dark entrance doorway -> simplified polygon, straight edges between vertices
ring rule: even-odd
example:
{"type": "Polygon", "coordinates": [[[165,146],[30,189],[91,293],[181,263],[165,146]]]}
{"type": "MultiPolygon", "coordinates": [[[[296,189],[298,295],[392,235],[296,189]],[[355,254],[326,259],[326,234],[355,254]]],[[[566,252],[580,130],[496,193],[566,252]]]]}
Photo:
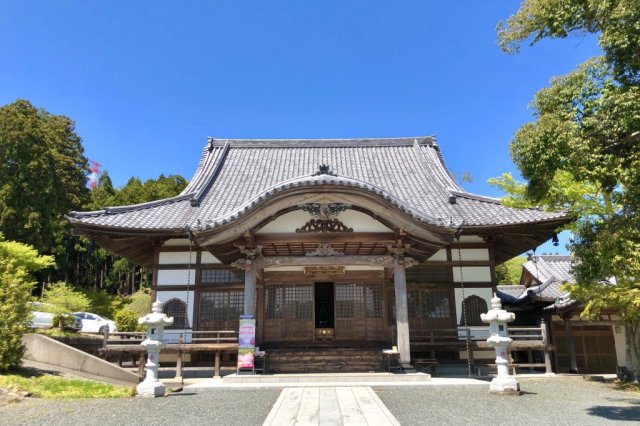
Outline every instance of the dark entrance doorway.
{"type": "Polygon", "coordinates": [[[325,329],[334,328],[334,283],[331,282],[315,283],[315,327],[325,329]]]}

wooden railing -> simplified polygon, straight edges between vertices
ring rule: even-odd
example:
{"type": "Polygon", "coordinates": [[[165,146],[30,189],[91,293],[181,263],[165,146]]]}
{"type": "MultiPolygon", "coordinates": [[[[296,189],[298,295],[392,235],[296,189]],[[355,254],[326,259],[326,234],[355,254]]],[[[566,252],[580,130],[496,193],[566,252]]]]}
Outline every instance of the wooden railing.
{"type": "MultiPolygon", "coordinates": [[[[412,351],[420,351],[431,352],[431,359],[435,359],[435,352],[465,352],[469,349],[468,355],[474,364],[473,351],[494,350],[492,346],[488,344],[486,340],[489,336],[488,327],[462,327],[452,329],[410,330],[410,342],[412,351]]],[[[518,367],[544,368],[547,373],[552,372],[549,351],[553,349],[549,344],[545,324],[537,327],[524,327],[514,326],[508,327],[508,336],[513,339],[509,349],[513,351],[542,351],[545,363],[510,363],[514,369],[518,367]]]]}
{"type": "MultiPolygon", "coordinates": [[[[175,330],[169,329],[164,331],[165,335],[165,345],[160,353],[177,353],[176,378],[181,378],[183,369],[182,358],[182,353],[209,352],[214,352],[214,377],[218,377],[220,373],[220,353],[225,352],[233,352],[237,350],[238,344],[237,332],[228,330],[207,331],[175,330]]],[[[123,356],[128,355],[138,358],[138,372],[141,377],[144,373],[144,358],[147,350],[140,344],[146,337],[146,332],[116,332],[104,336],[103,351],[106,357],[109,353],[116,353],[118,357],[118,362],[121,367],[123,356]]]]}

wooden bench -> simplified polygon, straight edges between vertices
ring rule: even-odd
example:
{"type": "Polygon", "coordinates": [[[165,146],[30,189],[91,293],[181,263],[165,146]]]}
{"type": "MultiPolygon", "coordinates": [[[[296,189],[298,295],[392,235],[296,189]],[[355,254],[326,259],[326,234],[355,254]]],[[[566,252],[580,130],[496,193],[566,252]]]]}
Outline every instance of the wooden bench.
{"type": "MultiPolygon", "coordinates": [[[[489,374],[489,369],[497,370],[497,364],[493,363],[486,364],[472,364],[472,370],[474,371],[474,375],[479,376],[485,376],[489,374]]],[[[517,368],[544,368],[547,366],[543,363],[509,363],[508,367],[511,371],[512,375],[517,375],[517,368]]]]}
{"type": "Polygon", "coordinates": [[[427,369],[429,370],[430,374],[437,375],[439,374],[439,364],[438,360],[434,359],[424,358],[418,358],[413,361],[414,368],[420,372],[427,369]]]}

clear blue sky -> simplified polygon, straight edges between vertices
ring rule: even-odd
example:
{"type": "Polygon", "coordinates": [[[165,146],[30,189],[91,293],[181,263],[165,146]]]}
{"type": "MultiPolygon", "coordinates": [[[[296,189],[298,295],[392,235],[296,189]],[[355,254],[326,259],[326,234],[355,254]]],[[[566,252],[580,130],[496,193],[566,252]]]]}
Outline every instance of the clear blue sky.
{"type": "Polygon", "coordinates": [[[516,55],[503,54],[496,43],[496,24],[516,11],[519,1],[382,1],[366,0],[332,1],[117,1],[101,2],[0,0],[0,105],[22,98],[53,113],[66,115],[74,119],[88,158],[100,162],[118,187],[134,176],[147,180],[162,173],[192,176],[207,136],[221,138],[325,138],[436,135],[450,169],[458,175],[469,171],[474,182],[462,184],[472,192],[493,196],[501,195],[486,184],[487,179],[508,171],[518,174],[508,154],[508,141],[520,125],[532,119],[528,104],[537,90],[547,84],[552,76],[565,73],[599,52],[593,36],[543,42],[516,55]]]}

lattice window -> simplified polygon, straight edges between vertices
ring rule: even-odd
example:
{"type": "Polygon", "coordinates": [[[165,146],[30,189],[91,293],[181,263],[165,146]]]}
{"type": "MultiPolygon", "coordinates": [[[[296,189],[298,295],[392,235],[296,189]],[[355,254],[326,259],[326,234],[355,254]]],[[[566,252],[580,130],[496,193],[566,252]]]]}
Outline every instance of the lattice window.
{"type": "Polygon", "coordinates": [[[422,289],[415,288],[407,290],[409,318],[445,319],[450,317],[450,309],[449,292],[445,289],[422,289]]]}
{"type": "Polygon", "coordinates": [[[174,320],[172,325],[169,326],[168,329],[184,329],[189,327],[188,323],[187,314],[187,307],[186,303],[179,299],[175,298],[168,301],[164,304],[163,309],[164,313],[169,317],[173,317],[174,320]]]}
{"type": "Polygon", "coordinates": [[[383,294],[382,286],[375,284],[358,284],[351,283],[347,284],[336,284],[335,293],[335,310],[336,318],[363,318],[367,317],[374,318],[378,318],[383,317],[383,310],[382,306],[383,294]]]}
{"type": "Polygon", "coordinates": [[[244,294],[243,290],[222,290],[220,291],[212,291],[202,292],[200,296],[199,315],[201,321],[223,321],[238,320],[243,310],[244,294]]]}
{"type": "Polygon", "coordinates": [[[367,311],[367,318],[383,318],[383,285],[369,285],[365,287],[365,292],[367,311]]]}
{"type": "Polygon", "coordinates": [[[465,325],[464,320],[464,315],[466,310],[467,320],[467,326],[481,326],[486,325],[481,321],[480,314],[488,312],[487,304],[484,298],[480,297],[476,295],[471,295],[463,300],[462,305],[462,313],[460,323],[459,325],[465,325]]]}
{"type": "Polygon", "coordinates": [[[313,305],[313,286],[306,284],[304,285],[270,286],[266,288],[265,300],[266,308],[266,319],[311,319],[313,314],[312,303],[313,305]]]}
{"type": "Polygon", "coordinates": [[[449,282],[449,267],[431,267],[427,265],[417,265],[407,269],[405,273],[406,275],[406,282],[409,284],[415,284],[436,283],[449,282]]]}
{"type": "Polygon", "coordinates": [[[201,284],[213,284],[217,285],[222,284],[235,284],[244,283],[244,271],[237,269],[206,269],[202,270],[201,277],[201,284]]]}

